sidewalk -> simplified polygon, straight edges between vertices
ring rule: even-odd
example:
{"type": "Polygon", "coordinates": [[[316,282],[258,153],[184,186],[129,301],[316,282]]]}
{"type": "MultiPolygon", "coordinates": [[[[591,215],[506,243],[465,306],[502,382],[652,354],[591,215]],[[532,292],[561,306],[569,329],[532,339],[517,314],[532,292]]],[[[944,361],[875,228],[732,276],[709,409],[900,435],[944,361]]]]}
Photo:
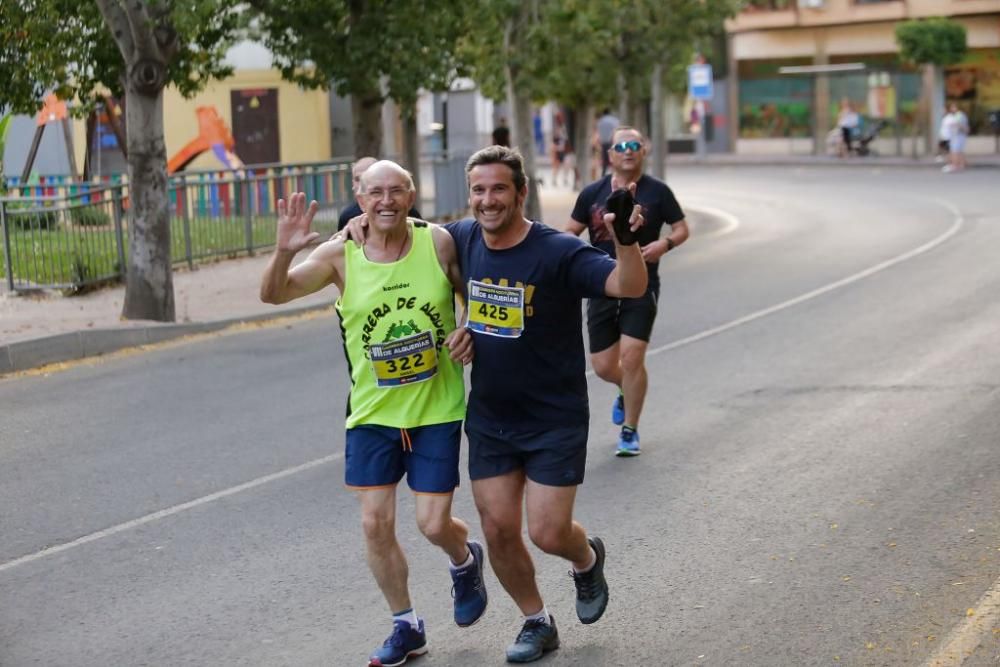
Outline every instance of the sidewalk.
{"type": "MultiPolygon", "coordinates": [[[[192,271],[177,269],[173,275],[177,323],[120,320],[125,286],[117,286],[74,297],[65,297],[57,292],[23,296],[7,293],[5,286],[0,286],[0,375],[163,341],[183,336],[220,330],[239,324],[296,315],[332,307],[337,290],[330,288],[283,306],[273,306],[260,302],[258,295],[260,277],[269,258],[267,253],[257,256],[199,265],[192,271]]],[[[544,188],[542,194],[543,219],[559,226],[567,221],[577,194],[567,189],[544,188]]]]}

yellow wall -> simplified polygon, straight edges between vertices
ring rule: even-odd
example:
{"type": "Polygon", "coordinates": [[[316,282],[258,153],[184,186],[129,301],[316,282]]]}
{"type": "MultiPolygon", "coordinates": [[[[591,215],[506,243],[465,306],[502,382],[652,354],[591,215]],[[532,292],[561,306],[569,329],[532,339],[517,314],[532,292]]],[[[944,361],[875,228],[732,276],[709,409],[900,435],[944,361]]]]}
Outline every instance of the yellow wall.
{"type": "MultiPolygon", "coordinates": [[[[278,88],[280,161],[286,163],[321,161],[331,159],[328,93],[321,90],[303,90],[296,85],[282,80],[277,70],[239,70],[227,79],[210,83],[204,91],[187,101],[172,86],[164,91],[164,132],[168,159],[199,133],[195,109],[199,106],[214,105],[228,128],[232,130],[230,90],[246,88],[278,88]]],[[[73,119],[73,142],[78,165],[82,172],[86,141],[86,125],[83,119],[73,119]]],[[[220,165],[210,152],[206,152],[191,162],[186,169],[217,169],[220,165]]]]}
{"type": "MultiPolygon", "coordinates": [[[[304,90],[295,84],[282,80],[278,70],[239,70],[225,80],[210,83],[207,88],[190,100],[186,100],[172,87],[164,92],[164,128],[168,159],[199,133],[195,110],[197,106],[214,105],[227,126],[232,130],[230,93],[233,89],[250,88],[277,88],[280,149],[280,161],[286,163],[319,161],[331,158],[328,94],[321,90],[304,90]]],[[[211,154],[206,153],[195,159],[186,169],[218,168],[219,164],[211,154]]]]}

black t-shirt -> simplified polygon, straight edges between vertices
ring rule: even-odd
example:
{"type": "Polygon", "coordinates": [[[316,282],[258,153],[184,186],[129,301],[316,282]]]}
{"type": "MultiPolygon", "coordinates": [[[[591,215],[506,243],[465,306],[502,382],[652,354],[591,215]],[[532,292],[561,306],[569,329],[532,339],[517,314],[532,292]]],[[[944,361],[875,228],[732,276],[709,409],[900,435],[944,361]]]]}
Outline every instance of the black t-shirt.
{"type": "MultiPolygon", "coordinates": [[[[638,230],[638,241],[641,247],[659,239],[664,224],[671,225],[684,219],[684,215],[670,188],[663,182],[644,174],[637,182],[635,201],[642,206],[646,224],[638,230]]],[[[587,225],[592,243],[614,257],[615,253],[615,245],[610,232],[603,223],[603,216],[607,211],[604,204],[611,193],[611,174],[585,187],[579,195],[571,215],[572,220],[587,225]]],[[[658,263],[647,263],[650,288],[659,287],[658,263]]]]}
{"type": "Polygon", "coordinates": [[[510,129],[505,126],[497,126],[492,133],[492,138],[494,145],[498,145],[508,147],[510,146],[510,129]]]}
{"type": "MultiPolygon", "coordinates": [[[[343,229],[351,219],[362,214],[362,210],[357,202],[355,201],[341,211],[338,220],[338,231],[343,229]]],[[[423,219],[419,211],[414,207],[408,211],[408,216],[414,218],[423,219]]]]}
{"type": "Polygon", "coordinates": [[[473,360],[467,422],[473,426],[495,430],[505,428],[531,429],[587,424],[589,417],[581,307],[582,298],[604,296],[606,280],[617,264],[607,254],[575,237],[555,230],[540,223],[533,223],[525,239],[511,249],[491,250],[485,244],[480,226],[473,218],[445,224],[455,241],[470,310],[478,305],[468,300],[470,280],[493,285],[523,288],[524,309],[523,330],[518,338],[510,338],[474,332],[475,356],[473,360]]]}

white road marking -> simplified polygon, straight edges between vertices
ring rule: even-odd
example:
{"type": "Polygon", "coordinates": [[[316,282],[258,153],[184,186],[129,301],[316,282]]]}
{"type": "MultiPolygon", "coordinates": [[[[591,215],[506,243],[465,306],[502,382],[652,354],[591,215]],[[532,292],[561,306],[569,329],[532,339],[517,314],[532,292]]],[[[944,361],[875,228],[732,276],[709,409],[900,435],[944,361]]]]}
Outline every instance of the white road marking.
{"type": "Polygon", "coordinates": [[[697,236],[698,241],[712,238],[716,238],[735,231],[739,224],[739,219],[733,214],[718,208],[685,202],[685,207],[689,210],[701,212],[720,219],[724,222],[722,227],[712,232],[702,235],[697,236]]]}
{"type": "Polygon", "coordinates": [[[987,591],[977,604],[960,624],[954,628],[939,650],[924,663],[924,667],[959,667],[980,644],[985,636],[1000,622],[1000,579],[998,579],[991,589],[987,591]]]}
{"type": "MultiPolygon", "coordinates": [[[[0,573],[125,531],[145,525],[250,489],[342,459],[344,453],[337,453],[280,471],[183,503],[89,534],[72,541],[47,547],[33,553],[0,564],[0,573]]],[[[799,304],[860,280],[924,253],[941,244],[958,232],[964,224],[963,217],[956,207],[947,202],[935,200],[954,214],[955,218],[951,227],[940,236],[910,251],[845,278],[776,305],[756,312],[694,335],[648,351],[649,356],[675,349],[738,327],[799,304]]],[[[595,375],[593,370],[588,370],[587,376],[595,375]]]]}
{"type": "MultiPolygon", "coordinates": [[[[755,312],[721,325],[659,347],[647,350],[648,357],[679,348],[752,322],[810,300],[859,281],[927,252],[942,244],[956,234],[964,226],[964,219],[960,211],[953,205],[946,201],[934,199],[934,201],[948,209],[955,216],[952,225],[941,235],[914,249],[849,276],[778,304],[755,312]]],[[[593,374],[592,370],[587,374],[593,374]]]]}
{"type": "Polygon", "coordinates": [[[260,477],[244,483],[122,523],[84,536],[72,541],[44,548],[38,551],[1,564],[0,568],[1,572],[107,537],[154,522],[244,491],[330,463],[343,458],[343,453],[337,453],[260,477]]]}

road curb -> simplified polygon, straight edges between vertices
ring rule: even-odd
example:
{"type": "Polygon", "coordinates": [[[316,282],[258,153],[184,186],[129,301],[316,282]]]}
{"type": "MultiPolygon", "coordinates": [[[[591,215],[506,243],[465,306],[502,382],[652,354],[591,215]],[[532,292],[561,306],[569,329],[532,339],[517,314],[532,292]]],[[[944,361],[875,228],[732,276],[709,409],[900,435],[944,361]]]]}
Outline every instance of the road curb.
{"type": "Polygon", "coordinates": [[[239,325],[297,316],[331,308],[330,304],[315,304],[276,310],[270,312],[206,322],[171,324],[158,324],[125,328],[89,329],[0,345],[0,377],[7,374],[39,368],[46,365],[96,357],[130,348],[163,342],[190,335],[213,332],[239,325]]]}

